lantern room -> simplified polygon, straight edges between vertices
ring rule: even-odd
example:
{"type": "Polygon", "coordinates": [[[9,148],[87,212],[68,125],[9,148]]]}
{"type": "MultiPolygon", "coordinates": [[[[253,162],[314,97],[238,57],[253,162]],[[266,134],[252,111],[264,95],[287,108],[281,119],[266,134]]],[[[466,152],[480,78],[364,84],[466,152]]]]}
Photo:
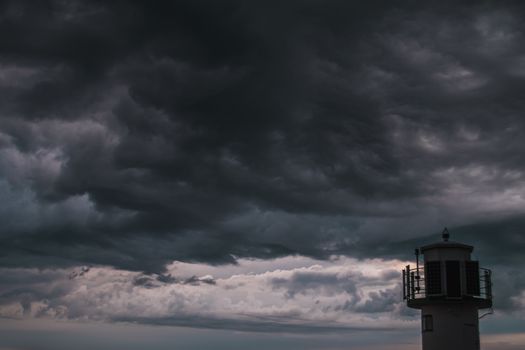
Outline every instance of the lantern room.
{"type": "Polygon", "coordinates": [[[448,230],[444,229],[442,236],[442,241],[424,246],[415,250],[416,258],[416,264],[415,268],[408,266],[402,271],[403,283],[403,297],[409,307],[421,310],[421,317],[423,350],[479,350],[480,346],[479,335],[479,319],[478,310],[492,307],[491,271],[480,267],[478,261],[471,259],[472,246],[456,242],[450,241],[448,230]]]}

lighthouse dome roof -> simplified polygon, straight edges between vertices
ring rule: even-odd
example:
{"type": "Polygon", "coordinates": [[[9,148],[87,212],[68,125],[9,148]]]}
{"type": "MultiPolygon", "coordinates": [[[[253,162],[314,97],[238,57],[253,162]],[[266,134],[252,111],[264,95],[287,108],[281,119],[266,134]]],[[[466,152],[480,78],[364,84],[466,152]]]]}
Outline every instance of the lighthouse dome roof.
{"type": "Polygon", "coordinates": [[[420,248],[422,253],[423,253],[427,250],[434,249],[448,249],[452,248],[468,250],[470,252],[474,251],[473,250],[473,246],[467,245],[462,243],[451,241],[443,241],[445,242],[440,242],[427,245],[424,246],[420,248]]]}

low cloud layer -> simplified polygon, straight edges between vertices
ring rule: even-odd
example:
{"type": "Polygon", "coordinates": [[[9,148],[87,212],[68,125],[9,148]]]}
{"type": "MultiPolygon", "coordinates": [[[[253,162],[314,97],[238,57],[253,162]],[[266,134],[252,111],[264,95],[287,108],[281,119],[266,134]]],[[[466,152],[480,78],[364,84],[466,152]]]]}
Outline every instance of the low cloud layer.
{"type": "Polygon", "coordinates": [[[404,262],[374,260],[364,261],[342,258],[329,262],[302,258],[283,258],[270,263],[283,268],[267,271],[269,263],[264,261],[242,261],[239,265],[224,268],[178,263],[170,264],[168,275],[151,275],[108,268],[81,268],[73,271],[63,270],[3,269],[0,273],[3,280],[8,282],[0,289],[0,316],[10,318],[52,318],[60,320],[118,321],[211,328],[225,328],[250,331],[279,332],[327,332],[378,329],[389,330],[405,329],[417,323],[414,312],[406,311],[402,303],[398,270],[404,262]],[[212,276],[217,271],[219,276],[212,276]]]}
{"type": "MultiPolygon", "coordinates": [[[[216,266],[176,262],[169,265],[165,274],[147,274],[105,267],[82,267],[74,269],[49,269],[41,270],[22,268],[0,270],[0,278],[6,282],[0,289],[0,317],[16,319],[52,319],[65,321],[122,322],[155,325],[241,330],[250,332],[329,333],[364,331],[404,331],[419,327],[419,316],[416,310],[408,309],[403,301],[399,272],[408,262],[396,260],[359,260],[334,256],[330,261],[296,257],[288,257],[275,260],[240,260],[238,265],[216,266]]],[[[494,290],[498,319],[505,315],[517,317],[525,310],[525,293],[520,276],[500,274],[495,279],[494,290]]]]}

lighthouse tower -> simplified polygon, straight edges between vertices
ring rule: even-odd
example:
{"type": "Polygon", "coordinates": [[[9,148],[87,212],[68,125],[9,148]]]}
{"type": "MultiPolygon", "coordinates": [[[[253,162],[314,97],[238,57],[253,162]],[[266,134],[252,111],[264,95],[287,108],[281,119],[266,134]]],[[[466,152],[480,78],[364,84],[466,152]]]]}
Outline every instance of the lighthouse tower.
{"type": "Polygon", "coordinates": [[[403,271],[403,297],[409,307],[421,310],[423,350],[480,350],[479,331],[479,321],[478,310],[492,307],[491,276],[491,270],[480,268],[478,261],[471,260],[472,246],[450,241],[448,231],[445,227],[442,235],[443,241],[424,246],[416,250],[416,268],[411,268],[409,264],[403,271]],[[423,256],[423,266],[420,267],[420,252],[423,256]]]}

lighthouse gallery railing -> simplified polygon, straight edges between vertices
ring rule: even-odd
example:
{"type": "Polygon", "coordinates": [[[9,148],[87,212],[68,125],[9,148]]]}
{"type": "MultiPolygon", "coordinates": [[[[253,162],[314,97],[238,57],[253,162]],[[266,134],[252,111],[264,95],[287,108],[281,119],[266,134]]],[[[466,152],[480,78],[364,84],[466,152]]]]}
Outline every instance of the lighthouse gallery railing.
{"type": "MultiPolygon", "coordinates": [[[[441,276],[437,282],[433,275],[430,279],[426,279],[425,269],[428,275],[432,274],[428,265],[427,268],[422,267],[416,268],[411,268],[408,264],[402,272],[403,280],[403,300],[412,300],[430,298],[439,298],[441,297],[452,298],[442,289],[441,276]],[[436,288],[436,281],[438,285],[436,288]]],[[[476,268],[477,274],[467,268],[465,269],[466,281],[467,286],[460,297],[470,297],[478,299],[492,300],[492,293],[491,270],[483,268],[476,268]]]]}

